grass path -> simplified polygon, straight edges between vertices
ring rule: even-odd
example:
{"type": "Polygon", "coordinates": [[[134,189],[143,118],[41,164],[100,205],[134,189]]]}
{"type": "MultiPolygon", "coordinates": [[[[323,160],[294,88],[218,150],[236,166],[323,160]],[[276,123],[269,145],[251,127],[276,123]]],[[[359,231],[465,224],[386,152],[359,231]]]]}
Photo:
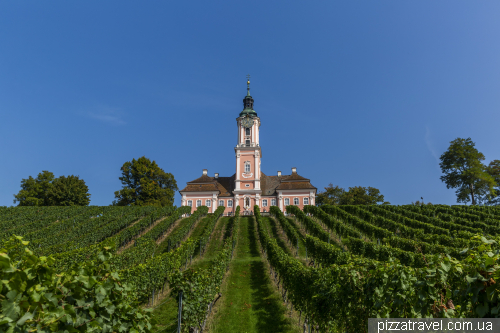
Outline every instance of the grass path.
{"type": "Polygon", "coordinates": [[[253,217],[242,217],[240,221],[240,230],[235,255],[230,265],[229,273],[226,277],[221,289],[222,297],[215,309],[213,317],[207,325],[210,333],[230,333],[239,332],[243,333],[258,332],[299,332],[298,326],[292,325],[292,321],[286,317],[286,310],[279,296],[272,286],[264,260],[261,256],[253,217]]]}

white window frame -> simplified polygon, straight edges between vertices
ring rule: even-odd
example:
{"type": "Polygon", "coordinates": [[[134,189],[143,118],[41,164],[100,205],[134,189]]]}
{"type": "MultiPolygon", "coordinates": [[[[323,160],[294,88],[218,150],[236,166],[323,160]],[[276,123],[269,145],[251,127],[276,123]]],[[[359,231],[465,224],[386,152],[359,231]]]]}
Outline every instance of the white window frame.
{"type": "Polygon", "coordinates": [[[309,198],[308,197],[304,197],[303,200],[303,204],[305,205],[309,205],[309,198]]]}
{"type": "Polygon", "coordinates": [[[220,206],[224,206],[224,200],[219,200],[218,205],[220,206]]]}
{"type": "Polygon", "coordinates": [[[294,198],[293,201],[295,206],[299,205],[300,203],[300,202],[299,198],[294,198]]]}
{"type": "Polygon", "coordinates": [[[246,128],[245,130],[245,134],[246,136],[250,136],[251,134],[251,129],[250,128],[246,128]]]}
{"type": "Polygon", "coordinates": [[[199,198],[196,202],[196,207],[200,207],[202,204],[202,200],[200,199],[199,198]]]}
{"type": "Polygon", "coordinates": [[[187,206],[192,207],[193,203],[193,201],[192,200],[188,200],[187,202],[187,206]]]}
{"type": "Polygon", "coordinates": [[[263,207],[267,207],[268,205],[268,200],[267,199],[263,199],[262,204],[263,207]]]}
{"type": "Polygon", "coordinates": [[[233,200],[228,200],[227,203],[228,207],[233,207],[233,200]]]}
{"type": "Polygon", "coordinates": [[[251,167],[250,162],[246,161],[248,162],[245,162],[244,169],[245,167],[245,173],[250,173],[251,171],[251,167]]]}
{"type": "Polygon", "coordinates": [[[211,199],[206,199],[205,204],[207,207],[211,207],[211,199]]]}
{"type": "Polygon", "coordinates": [[[289,206],[290,204],[290,199],[289,198],[285,198],[284,201],[285,206],[289,206]]]}
{"type": "Polygon", "coordinates": [[[272,198],[274,199],[271,199],[271,206],[276,206],[276,199],[272,198]]]}

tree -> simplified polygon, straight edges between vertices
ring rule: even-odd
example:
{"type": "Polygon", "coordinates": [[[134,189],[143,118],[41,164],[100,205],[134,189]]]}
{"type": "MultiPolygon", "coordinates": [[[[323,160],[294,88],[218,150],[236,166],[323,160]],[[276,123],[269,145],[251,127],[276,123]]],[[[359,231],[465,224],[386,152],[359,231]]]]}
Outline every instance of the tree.
{"type": "Polygon", "coordinates": [[[348,192],[338,186],[338,185],[334,187],[331,183],[325,188],[325,191],[317,194],[316,203],[319,206],[326,204],[335,205],[373,205],[378,203],[385,204],[391,204],[384,201],[384,196],[380,192],[380,190],[372,187],[367,187],[367,188],[359,186],[355,187],[349,187],[348,192]]]}
{"type": "Polygon", "coordinates": [[[55,178],[53,173],[48,171],[42,171],[36,178],[30,177],[27,179],[22,179],[21,184],[21,191],[15,196],[14,203],[19,202],[19,206],[65,206],[74,205],[85,206],[90,204],[90,195],[83,179],[79,179],[79,177],[71,175],[67,177],[63,176],[55,178]]]}
{"type": "Polygon", "coordinates": [[[487,169],[481,161],[485,159],[484,155],[475,148],[475,143],[469,138],[466,139],[458,138],[450,142],[449,149],[440,156],[441,161],[440,166],[444,175],[439,178],[446,183],[447,188],[456,188],[457,202],[461,202],[466,203],[472,200],[472,205],[476,205],[476,196],[490,196],[494,195],[495,180],[487,171],[487,169]]]}
{"type": "Polygon", "coordinates": [[[122,189],[114,193],[117,200],[113,201],[113,205],[118,205],[123,206],[132,205],[145,206],[149,205],[156,206],[173,206],[175,192],[178,188],[175,179],[173,175],[162,170],[156,163],[143,156],[136,160],[134,159],[130,162],[125,162],[122,167],[122,177],[119,178],[123,185],[122,189]]]}
{"type": "Polygon", "coordinates": [[[21,189],[19,193],[15,195],[14,204],[19,202],[19,206],[48,206],[47,193],[51,186],[54,179],[54,173],[47,171],[41,171],[43,172],[38,174],[37,178],[33,178],[31,175],[28,179],[22,179],[21,184],[21,189]]]}
{"type": "Polygon", "coordinates": [[[349,187],[349,191],[345,192],[341,201],[341,204],[354,205],[374,205],[378,203],[385,204],[391,204],[384,201],[384,196],[380,192],[380,190],[372,187],[364,187],[358,186],[356,187],[349,187]]]}
{"type": "Polygon", "coordinates": [[[318,193],[316,197],[316,204],[319,206],[327,204],[330,205],[339,205],[342,197],[345,192],[345,190],[344,189],[339,187],[338,185],[334,187],[332,183],[330,183],[326,188],[325,186],[325,191],[323,192],[318,193]]]}
{"type": "Polygon", "coordinates": [[[75,205],[80,206],[85,206],[89,205],[91,196],[88,192],[88,188],[83,179],[79,179],[79,176],[70,175],[69,177],[62,176],[54,180],[47,193],[47,200],[50,206],[71,206],[75,205]]]}
{"type": "Polygon", "coordinates": [[[491,195],[484,195],[479,198],[477,202],[487,205],[500,205],[500,160],[492,160],[486,168],[486,172],[491,176],[492,176],[495,182],[495,186],[494,188],[495,192],[491,195]]]}

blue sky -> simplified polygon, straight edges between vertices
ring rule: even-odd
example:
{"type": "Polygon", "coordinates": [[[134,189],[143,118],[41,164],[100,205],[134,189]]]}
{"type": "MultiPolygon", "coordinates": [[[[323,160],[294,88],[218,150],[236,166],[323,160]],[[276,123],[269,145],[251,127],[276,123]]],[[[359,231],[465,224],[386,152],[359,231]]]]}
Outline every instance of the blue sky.
{"type": "MultiPolygon", "coordinates": [[[[80,175],[89,187],[92,205],[109,205],[120,188],[121,164],[144,155],[175,176],[180,189],[204,170],[229,177],[235,170],[236,121],[246,90],[245,75],[250,73],[255,107],[261,120],[262,171],[268,175],[288,174],[293,166],[319,189],[328,185],[377,187],[392,204],[406,204],[424,197],[425,202],[455,204],[455,194],[440,181],[439,157],[454,139],[471,137],[487,160],[500,159],[500,2],[496,1],[377,1],[22,1],[0,2],[0,205],[10,206],[22,179],[47,169],[57,175],[80,175]]],[[[180,205],[180,196],[177,192],[175,204],[180,205]]]]}

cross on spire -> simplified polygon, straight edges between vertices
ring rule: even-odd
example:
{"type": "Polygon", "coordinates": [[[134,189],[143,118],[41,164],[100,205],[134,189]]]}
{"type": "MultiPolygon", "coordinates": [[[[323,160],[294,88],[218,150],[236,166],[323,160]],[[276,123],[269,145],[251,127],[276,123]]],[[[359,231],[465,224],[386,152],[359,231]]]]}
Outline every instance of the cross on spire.
{"type": "Polygon", "coordinates": [[[249,94],[250,88],[250,74],[248,74],[246,75],[247,81],[247,95],[250,96],[250,92],[249,94]]]}

